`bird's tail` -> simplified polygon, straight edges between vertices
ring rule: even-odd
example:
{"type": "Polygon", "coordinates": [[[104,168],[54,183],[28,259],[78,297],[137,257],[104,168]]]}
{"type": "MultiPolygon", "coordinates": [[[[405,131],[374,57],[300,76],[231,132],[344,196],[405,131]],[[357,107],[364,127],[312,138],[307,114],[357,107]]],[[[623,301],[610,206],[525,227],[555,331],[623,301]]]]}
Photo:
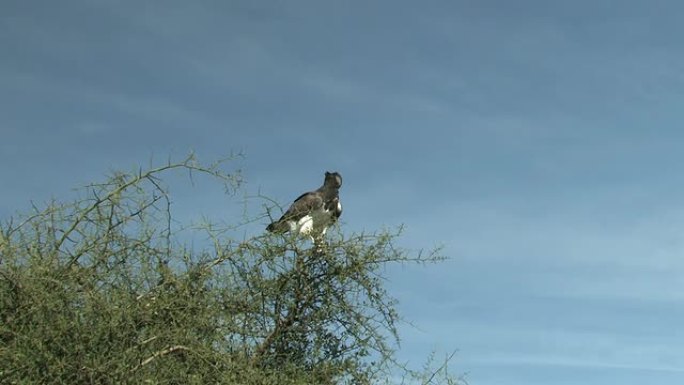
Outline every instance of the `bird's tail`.
{"type": "Polygon", "coordinates": [[[276,221],[277,222],[273,222],[267,226],[266,230],[273,233],[283,233],[290,229],[286,222],[276,221]]]}

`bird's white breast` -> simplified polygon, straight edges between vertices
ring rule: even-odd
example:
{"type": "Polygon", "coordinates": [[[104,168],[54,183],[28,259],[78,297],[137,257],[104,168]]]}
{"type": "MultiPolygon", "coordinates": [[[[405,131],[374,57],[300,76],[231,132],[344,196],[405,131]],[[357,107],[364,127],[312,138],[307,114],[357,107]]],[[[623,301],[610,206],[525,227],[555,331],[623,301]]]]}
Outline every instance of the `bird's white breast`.
{"type": "Polygon", "coordinates": [[[322,208],[318,210],[314,210],[297,221],[287,221],[291,231],[294,231],[300,234],[310,235],[313,232],[320,232],[324,235],[331,221],[330,213],[322,208]]]}

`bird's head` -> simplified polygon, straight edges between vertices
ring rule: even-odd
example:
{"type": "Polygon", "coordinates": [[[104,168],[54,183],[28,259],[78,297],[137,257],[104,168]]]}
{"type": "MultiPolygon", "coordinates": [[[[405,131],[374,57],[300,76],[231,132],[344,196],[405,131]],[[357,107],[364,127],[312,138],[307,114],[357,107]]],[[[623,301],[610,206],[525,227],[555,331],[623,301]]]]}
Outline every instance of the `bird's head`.
{"type": "Polygon", "coordinates": [[[342,179],[341,175],[337,172],[327,172],[326,170],[324,184],[332,187],[337,188],[341,187],[342,183],[342,179]]]}

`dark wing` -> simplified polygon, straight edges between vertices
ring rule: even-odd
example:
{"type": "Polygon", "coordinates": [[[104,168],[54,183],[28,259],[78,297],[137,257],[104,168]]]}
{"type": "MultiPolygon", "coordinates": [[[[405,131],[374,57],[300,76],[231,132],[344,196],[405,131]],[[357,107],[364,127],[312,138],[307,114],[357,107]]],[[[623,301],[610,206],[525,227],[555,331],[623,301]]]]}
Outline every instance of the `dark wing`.
{"type": "Polygon", "coordinates": [[[314,210],[320,209],[323,205],[323,200],[319,193],[313,192],[307,192],[298,197],[284,214],[280,220],[298,220],[314,210]]]}
{"type": "Polygon", "coordinates": [[[312,211],[323,207],[323,200],[319,193],[315,192],[307,192],[297,198],[279,220],[270,224],[267,228],[268,231],[287,231],[286,221],[293,220],[297,221],[312,211]]]}

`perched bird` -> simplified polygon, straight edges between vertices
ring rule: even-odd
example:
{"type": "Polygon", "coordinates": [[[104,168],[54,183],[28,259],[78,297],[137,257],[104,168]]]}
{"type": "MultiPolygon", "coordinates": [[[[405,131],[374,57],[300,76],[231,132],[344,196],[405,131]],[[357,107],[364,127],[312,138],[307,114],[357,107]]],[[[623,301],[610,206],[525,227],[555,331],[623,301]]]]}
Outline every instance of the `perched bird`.
{"type": "Polygon", "coordinates": [[[342,212],[342,208],[339,197],[339,189],[342,184],[342,178],[340,174],[336,172],[326,172],[323,185],[315,191],[307,192],[299,196],[282,216],[281,218],[267,226],[267,231],[275,233],[296,232],[296,233],[309,236],[315,240],[325,234],[329,226],[336,222],[342,212]]]}

